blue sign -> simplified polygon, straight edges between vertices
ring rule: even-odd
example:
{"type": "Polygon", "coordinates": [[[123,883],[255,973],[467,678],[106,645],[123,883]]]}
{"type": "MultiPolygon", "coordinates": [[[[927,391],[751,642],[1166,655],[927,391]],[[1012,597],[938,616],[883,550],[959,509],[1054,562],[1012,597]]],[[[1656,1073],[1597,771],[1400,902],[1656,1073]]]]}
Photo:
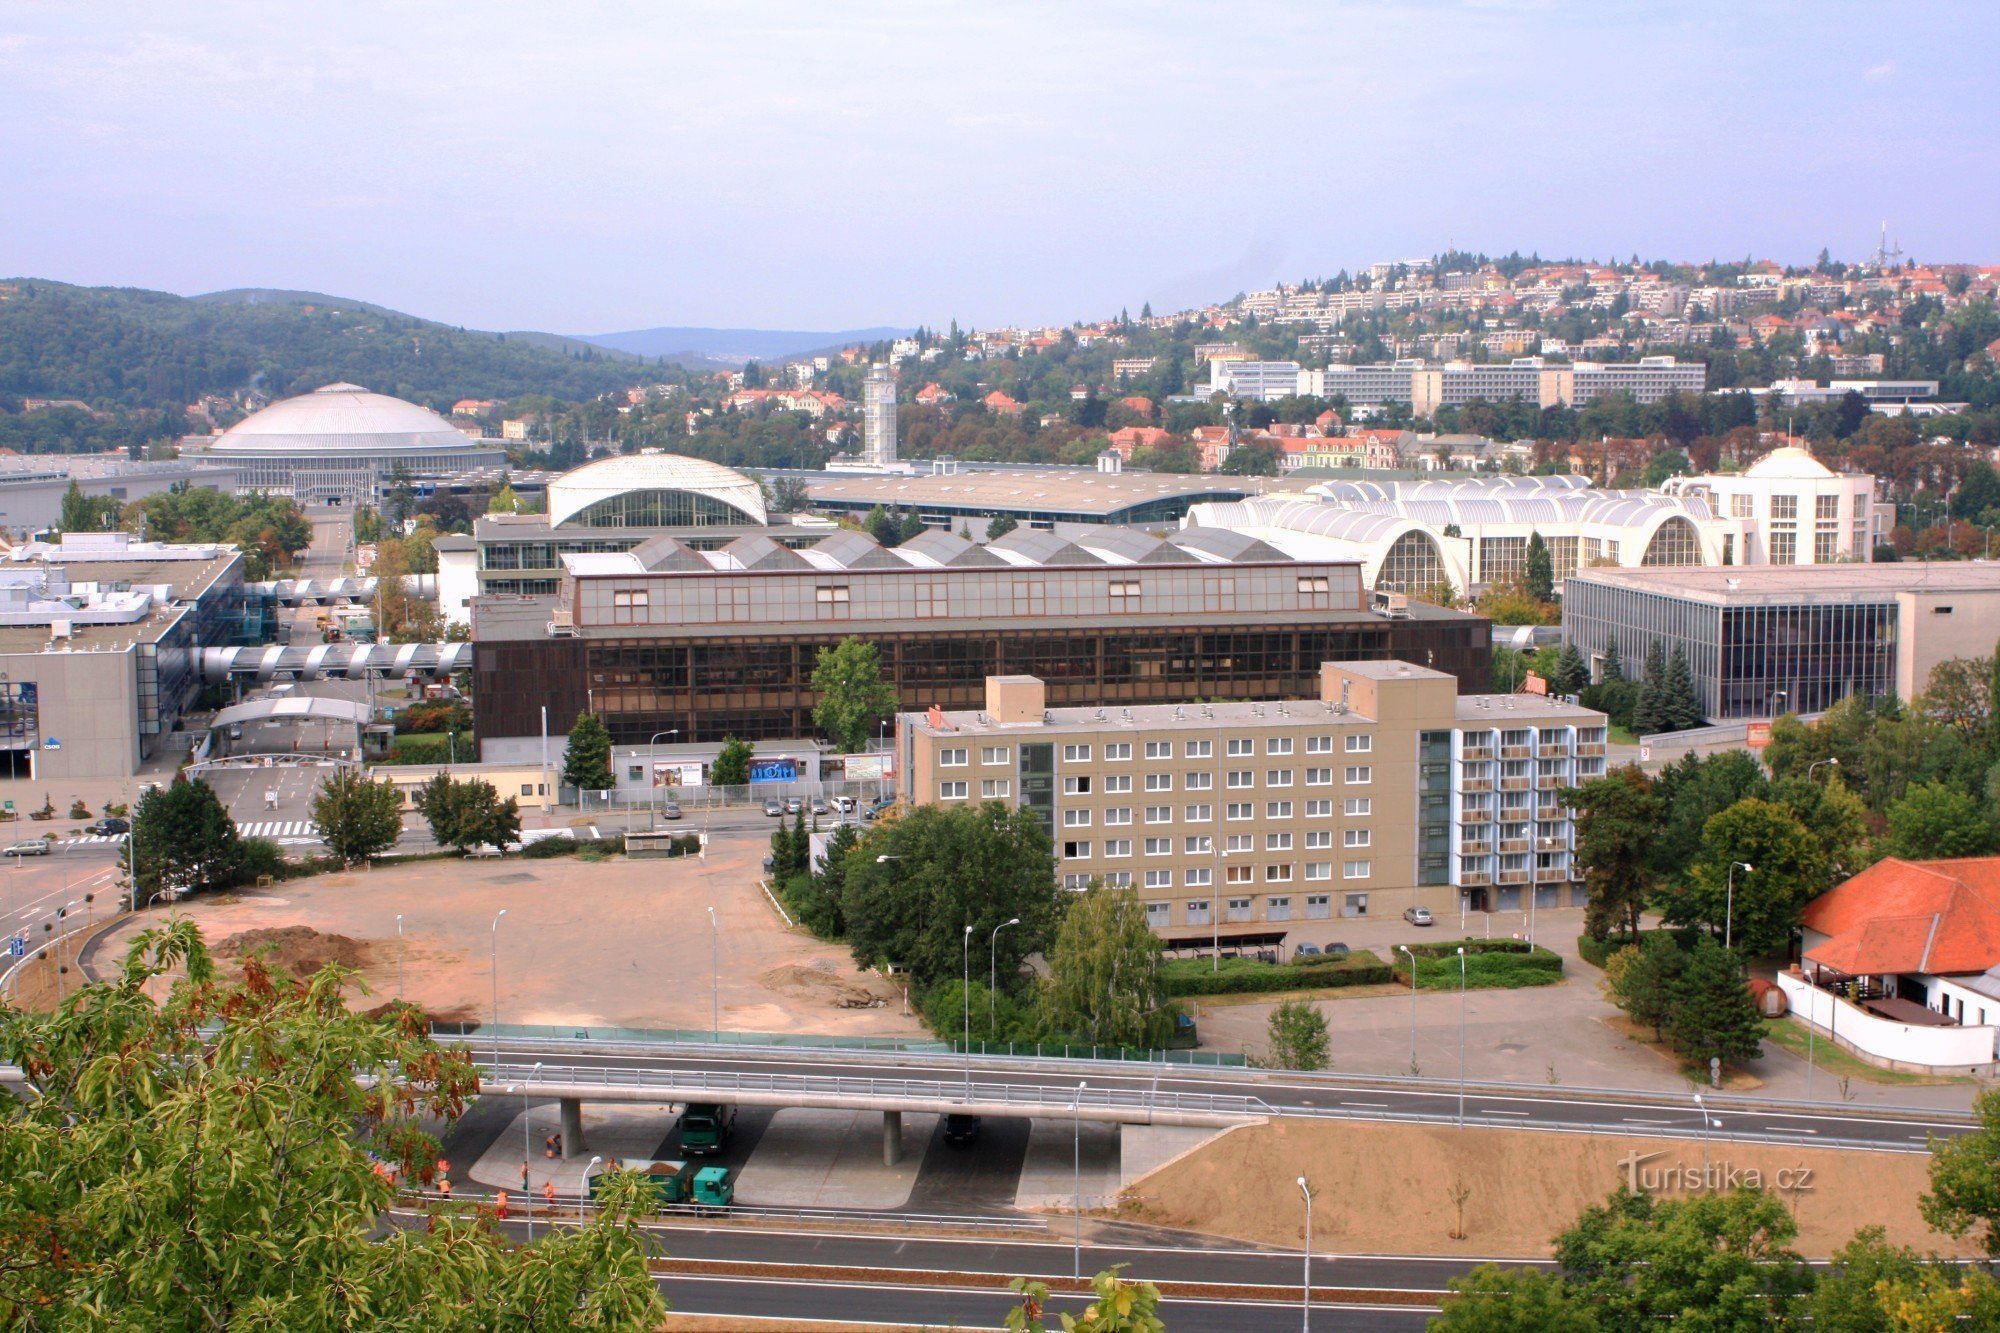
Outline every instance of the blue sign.
{"type": "Polygon", "coordinates": [[[750,766],[750,784],[790,783],[798,780],[798,762],[790,757],[758,760],[753,759],[750,766]]]}
{"type": "Polygon", "coordinates": [[[50,751],[62,749],[60,739],[52,736],[47,738],[43,742],[43,748],[50,751]]]}
{"type": "Polygon", "coordinates": [[[26,947],[26,940],[25,935],[17,934],[9,938],[8,945],[9,955],[15,958],[25,957],[26,947]]]}

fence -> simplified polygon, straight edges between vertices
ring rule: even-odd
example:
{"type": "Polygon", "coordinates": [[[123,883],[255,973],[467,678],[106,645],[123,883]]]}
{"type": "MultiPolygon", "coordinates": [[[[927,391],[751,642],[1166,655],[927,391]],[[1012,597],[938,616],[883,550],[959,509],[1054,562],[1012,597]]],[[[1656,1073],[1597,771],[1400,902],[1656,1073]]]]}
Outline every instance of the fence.
{"type": "MultiPolygon", "coordinates": [[[[611,1027],[568,1028],[540,1025],[494,1025],[475,1022],[435,1022],[432,1034],[441,1039],[501,1038],[533,1041],[662,1044],[943,1055],[964,1054],[964,1044],[958,1041],[929,1038],[646,1029],[611,1027]]],[[[1242,1054],[1191,1050],[1150,1050],[1094,1045],[974,1042],[971,1053],[984,1056],[1030,1059],[1093,1060],[1240,1069],[1246,1064],[1242,1054]]]]}

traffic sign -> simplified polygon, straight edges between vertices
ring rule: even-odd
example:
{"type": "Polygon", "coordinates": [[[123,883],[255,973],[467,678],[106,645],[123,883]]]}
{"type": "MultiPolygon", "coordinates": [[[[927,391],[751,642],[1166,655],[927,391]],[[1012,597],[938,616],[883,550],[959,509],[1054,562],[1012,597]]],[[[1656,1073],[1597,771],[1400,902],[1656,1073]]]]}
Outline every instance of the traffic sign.
{"type": "Polygon", "coordinates": [[[15,934],[8,939],[8,952],[11,957],[20,958],[25,956],[26,948],[26,939],[24,934],[15,934]]]}

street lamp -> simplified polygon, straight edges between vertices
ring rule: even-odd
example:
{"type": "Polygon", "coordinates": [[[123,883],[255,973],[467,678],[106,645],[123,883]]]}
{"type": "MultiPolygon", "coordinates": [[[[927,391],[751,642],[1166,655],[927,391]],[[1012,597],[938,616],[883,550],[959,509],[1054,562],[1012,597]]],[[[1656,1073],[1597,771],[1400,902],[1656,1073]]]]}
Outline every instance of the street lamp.
{"type": "Polygon", "coordinates": [[[1304,1197],[1306,1218],[1305,1226],[1302,1316],[1302,1330],[1309,1333],[1312,1295],[1311,1279],[1312,1225],[1312,1192],[1305,1177],[1299,1176],[1296,1182],[1304,1197]]]}
{"type": "Polygon", "coordinates": [[[403,914],[397,914],[396,919],[398,942],[398,980],[397,997],[399,1002],[405,1000],[404,981],[404,941],[403,926],[404,918],[403,914]]]}
{"type": "Polygon", "coordinates": [[[971,1101],[971,1072],[969,1026],[969,941],[974,927],[970,924],[966,924],[962,937],[962,961],[963,965],[962,994],[964,1017],[964,1054],[967,1102],[971,1101]]]}
{"type": "Polygon", "coordinates": [[[648,779],[651,786],[649,793],[649,831],[656,826],[655,819],[657,804],[658,781],[656,743],[661,736],[676,736],[681,734],[680,729],[671,729],[654,733],[648,740],[648,779]]]}
{"type": "Polygon", "coordinates": [[[1808,766],[1808,782],[1812,780],[1813,773],[1818,767],[1826,765],[1839,766],[1840,761],[1837,756],[1811,762],[1808,766]]]}
{"type": "Polygon", "coordinates": [[[711,904],[707,909],[712,929],[712,1044],[719,1045],[719,926],[714,908],[711,904]]]}
{"type": "Polygon", "coordinates": [[[522,1183],[523,1195],[523,1210],[527,1228],[527,1240],[531,1245],[533,1238],[532,1200],[529,1194],[527,1167],[532,1158],[531,1137],[531,1105],[529,1095],[529,1088],[533,1080],[544,1068],[543,1062],[537,1062],[521,1086],[523,1098],[523,1128],[524,1166],[522,1183]]]}
{"type": "Polygon", "coordinates": [[[904,859],[901,854],[878,854],[875,859],[877,864],[884,864],[891,860],[900,859],[904,859]]]}
{"type": "Polygon", "coordinates": [[[1754,872],[1754,866],[1748,863],[1733,860],[1728,869],[1725,915],[1725,948],[1731,948],[1733,937],[1733,877],[1735,869],[1740,867],[1748,873],[1754,872]]]}
{"type": "Polygon", "coordinates": [[[1020,924],[1020,919],[1016,917],[1002,923],[994,928],[989,941],[989,1036],[996,1025],[997,959],[997,934],[1006,928],[1020,924]]]}
{"type": "Polygon", "coordinates": [[[584,1169],[581,1180],[579,1199],[579,1225],[585,1221],[585,1212],[589,1193],[591,1172],[596,1167],[602,1164],[603,1159],[599,1156],[593,1156],[584,1169]]]}
{"type": "Polygon", "coordinates": [[[1462,944],[1456,949],[1461,966],[1461,1016],[1459,1050],[1460,1060],[1460,1079],[1458,1121],[1461,1128],[1464,1123],[1464,1113],[1466,1074],[1465,1054],[1466,1038],[1467,950],[1462,944]]]}
{"type": "Polygon", "coordinates": [[[490,966],[492,982],[492,1009],[494,1064],[497,1069],[499,1062],[499,1039],[497,1013],[497,929],[500,921],[507,913],[507,909],[501,909],[496,915],[491,926],[490,939],[490,966]]]}
{"type": "Polygon", "coordinates": [[[1073,1165],[1074,1221],[1073,1276],[1080,1279],[1081,1273],[1080,1245],[1081,1239],[1080,1136],[1080,1102],[1087,1085],[1087,1081],[1078,1083],[1073,1102],[1073,1165]]]}
{"type": "Polygon", "coordinates": [[[1411,948],[1405,944],[1396,947],[1408,957],[1410,966],[1412,1003],[1411,1008],[1411,1064],[1413,1071],[1417,1064],[1417,963],[1411,948]]]}

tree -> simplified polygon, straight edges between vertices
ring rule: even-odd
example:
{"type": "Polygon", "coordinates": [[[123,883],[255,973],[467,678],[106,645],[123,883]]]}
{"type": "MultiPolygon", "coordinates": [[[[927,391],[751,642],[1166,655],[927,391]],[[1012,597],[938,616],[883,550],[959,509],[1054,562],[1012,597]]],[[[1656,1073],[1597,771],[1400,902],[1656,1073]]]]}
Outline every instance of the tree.
{"type": "Polygon", "coordinates": [[[1887,814],[1888,832],[1879,849],[1884,855],[1920,860],[1976,856],[1986,853],[1993,846],[1993,818],[1986,805],[1971,793],[1934,781],[1910,788],[1902,798],[1889,807],[1887,814]]]}
{"type": "Polygon", "coordinates": [[[50,1016],[8,1010],[0,1021],[0,1055],[28,1071],[39,1095],[4,1101],[0,1148],[0,1301],[28,1326],[293,1329],[319,1333],[359,1327],[540,1330],[656,1327],[665,1309],[647,1267],[647,1242],[636,1226],[639,1182],[610,1181],[606,1208],[588,1225],[517,1248],[476,1214],[439,1211],[423,1227],[386,1224],[396,1191],[384,1163],[413,1179],[431,1179],[440,1149],[424,1122],[456,1120],[479,1087],[468,1053],[438,1046],[418,1011],[398,1005],[386,1020],[351,1012],[341,992],[354,974],[336,966],[298,981],[248,957],[241,981],[223,982],[190,920],[141,933],[112,979],[86,987],[50,1016]]]}
{"type": "Polygon", "coordinates": [[[520,511],[520,498],[510,484],[503,484],[490,498],[487,509],[488,514],[513,514],[520,511]]]}
{"type": "Polygon", "coordinates": [[[1573,1296],[1593,1310],[1605,1328],[1622,1330],[1669,1326],[1715,1333],[1792,1325],[1794,1304],[1811,1286],[1811,1272],[1789,1245],[1798,1228],[1782,1203],[1754,1189],[1699,1194],[1662,1201],[1621,1188],[1606,1204],[1590,1209],[1555,1241],[1556,1258],[1573,1296]]]}
{"type": "Polygon", "coordinates": [[[1663,729],[1670,731],[1688,730],[1700,726],[1705,720],[1683,644],[1676,642],[1669,656],[1661,690],[1660,712],[1663,729]]]}
{"type": "Polygon", "coordinates": [[[1607,939],[1614,931],[1637,936],[1641,915],[1652,896],[1657,880],[1650,866],[1651,849],[1659,833],[1661,807],[1652,782],[1636,765],[1627,765],[1606,776],[1560,792],[1560,802],[1577,812],[1575,861],[1587,868],[1585,932],[1595,939],[1607,939]]]}
{"type": "Polygon", "coordinates": [[[238,829],[214,790],[200,779],[178,778],[163,788],[154,788],[143,795],[134,810],[132,842],[139,902],[157,890],[172,888],[184,892],[229,887],[238,882],[241,850],[238,829]]]}
{"type": "Polygon", "coordinates": [[[1702,851],[1707,821],[1744,798],[1768,798],[1770,785],[1756,758],[1743,750],[1729,750],[1705,757],[1690,753],[1679,762],[1666,765],[1653,785],[1662,805],[1661,824],[1654,841],[1651,862],[1655,872],[1668,881],[1681,879],[1702,851]]]}
{"type": "MultiPolygon", "coordinates": [[[[1158,1316],[1162,1293],[1151,1283],[1122,1281],[1119,1276],[1127,1265],[1120,1264],[1096,1274],[1091,1282],[1095,1298],[1079,1316],[1060,1315],[1063,1333],[1165,1333],[1165,1325],[1158,1316]]],[[[1011,1333],[1049,1333],[1043,1315],[1049,1296],[1048,1284],[1016,1277],[1008,1286],[1024,1298],[1006,1317],[1004,1327],[1011,1333]]]]}
{"type": "Polygon", "coordinates": [[[1655,734],[1665,730],[1667,713],[1664,695],[1666,668],[1666,657],[1663,641],[1656,638],[1651,641],[1646,652],[1638,699],[1633,712],[1632,730],[1639,735],[1655,734]]]}
{"type": "Polygon", "coordinates": [[[846,874],[846,862],[860,840],[854,824],[843,822],[835,828],[817,865],[811,867],[810,892],[788,901],[802,924],[822,939],[839,939],[846,933],[843,903],[846,874]]]}
{"type": "Polygon", "coordinates": [[[772,483],[770,489],[770,505],[773,511],[780,513],[799,513],[808,510],[812,503],[810,491],[800,478],[782,475],[772,483]]]}
{"type": "Polygon", "coordinates": [[[415,800],[418,811],[428,822],[437,843],[465,852],[481,845],[503,850],[520,838],[520,823],[517,799],[510,797],[502,801],[493,785],[480,779],[456,780],[442,772],[420,788],[415,800]]]}
{"type": "Polygon", "coordinates": [[[1638,942],[1622,950],[1613,958],[1622,960],[1618,969],[1607,968],[1607,974],[1613,977],[1613,999],[1636,1022],[1653,1029],[1656,1042],[1663,1039],[1681,997],[1681,981],[1687,965],[1687,955],[1670,935],[1654,934],[1640,937],[1638,942]]]}
{"type": "Polygon", "coordinates": [[[1667,1033],[1678,1054],[1689,1064],[1705,1067],[1716,1058],[1728,1065],[1739,1065],[1760,1057],[1763,1022],[1747,984],[1740,957],[1712,938],[1704,937],[1698,940],[1678,983],[1678,998],[1671,1015],[1667,1033]]]}
{"type": "Polygon", "coordinates": [[[1088,1044],[1150,1049],[1161,1047],[1172,1033],[1173,1019],[1157,975],[1160,942],[1147,923],[1145,906],[1131,889],[1094,885],[1069,903],[1049,956],[1050,974],[1044,986],[1042,1011],[1045,1023],[1051,1028],[1088,1044]]]}
{"type": "Polygon", "coordinates": [[[1882,1227],[1872,1225],[1857,1232],[1816,1282],[1809,1307],[1811,1327],[1849,1333],[1912,1333],[1916,1330],[1944,1330],[1956,1328],[2000,1327],[2000,1293],[1990,1275],[1976,1269],[1923,1261],[1909,1247],[1888,1245],[1882,1227]]]}
{"type": "Polygon", "coordinates": [[[1564,644],[1558,655],[1556,667],[1550,682],[1552,690],[1562,695],[1579,695],[1590,683],[1588,667],[1579,649],[1572,641],[1564,644]]]}
{"type": "Polygon", "coordinates": [[[1961,658],[1941,661],[1932,669],[1922,694],[1915,702],[1916,712],[1935,722],[1950,727],[1969,740],[1979,740],[1987,728],[1993,712],[1990,705],[1994,658],[1961,658]]]}
{"type": "Polygon", "coordinates": [[[1920,1212],[1930,1226],[1958,1238],[1972,1233],[1990,1257],[2000,1257],[2000,1090],[1989,1089],[1978,1094],[1973,1105],[1979,1128],[1955,1137],[1931,1139],[1930,1189],[1919,1201],[1920,1212]]]}
{"type": "Polygon", "coordinates": [[[1601,678],[1605,680],[1624,679],[1624,668],[1615,633],[1607,633],[1604,657],[1601,666],[1601,678]]]}
{"type": "Polygon", "coordinates": [[[711,767],[710,780],[712,785],[723,787],[748,786],[750,779],[750,766],[754,751],[750,744],[731,736],[725,738],[711,767]]]}
{"type": "Polygon", "coordinates": [[[1330,1066],[1328,1026],[1324,1013],[1314,1004],[1300,997],[1281,1002],[1274,1008],[1268,1020],[1268,1064],[1275,1068],[1305,1071],[1323,1071],[1330,1066]]]}
{"type": "Polygon", "coordinates": [[[393,781],[373,782],[359,769],[340,768],[323,780],[311,801],[310,816],[316,832],[332,855],[344,865],[359,863],[394,846],[401,835],[402,798],[393,781]]]}
{"type": "Polygon", "coordinates": [[[843,907],[853,956],[864,967],[890,961],[907,967],[919,989],[960,975],[966,925],[979,937],[1010,918],[1020,917],[1022,924],[999,933],[996,964],[1002,976],[1015,976],[1028,954],[1047,952],[1060,914],[1050,839],[1034,812],[989,802],[967,807],[920,806],[884,827],[878,825],[846,861],[843,907]]]}
{"type": "Polygon", "coordinates": [[[1232,450],[1217,468],[1218,474],[1276,476],[1282,471],[1281,455],[1276,447],[1251,442],[1232,450]]]}
{"type": "Polygon", "coordinates": [[[851,635],[838,644],[819,650],[811,684],[819,699],[814,711],[814,722],[841,753],[857,753],[865,747],[878,722],[890,716],[896,708],[896,696],[883,677],[876,645],[851,635]]]}
{"type": "Polygon", "coordinates": [[[77,481],[72,478],[63,496],[58,526],[62,532],[85,532],[102,531],[115,527],[121,518],[123,505],[116,497],[92,497],[85,494],[77,481]]]}
{"type": "Polygon", "coordinates": [[[1780,952],[1789,945],[1806,903],[1828,886],[1828,850],[1819,845],[1791,809],[1779,803],[1752,797],[1742,800],[1710,818],[1704,826],[1702,846],[1681,889],[1666,905],[1666,918],[1674,923],[1705,926],[1716,939],[1727,937],[1747,958],[1780,952]]]}
{"type": "Polygon", "coordinates": [[[996,539],[1014,530],[1018,525],[1017,520],[1009,514],[996,514],[991,517],[986,529],[986,535],[989,541],[996,539]]]}
{"type": "Polygon", "coordinates": [[[1548,546],[1538,531],[1532,531],[1526,547],[1524,582],[1528,595],[1537,601],[1546,603],[1554,600],[1554,586],[1552,558],[1548,546]]]}
{"type": "Polygon", "coordinates": [[[570,729],[562,774],[563,783],[580,791],[601,791],[611,788],[615,780],[610,766],[611,740],[607,730],[594,714],[586,712],[578,716],[570,729]]]}
{"type": "Polygon", "coordinates": [[[1454,1298],[1443,1302],[1440,1314],[1428,1321],[1428,1333],[1597,1333],[1604,1327],[1587,1304],[1573,1295],[1562,1276],[1528,1268],[1505,1269],[1490,1263],[1447,1281],[1454,1298]]]}

